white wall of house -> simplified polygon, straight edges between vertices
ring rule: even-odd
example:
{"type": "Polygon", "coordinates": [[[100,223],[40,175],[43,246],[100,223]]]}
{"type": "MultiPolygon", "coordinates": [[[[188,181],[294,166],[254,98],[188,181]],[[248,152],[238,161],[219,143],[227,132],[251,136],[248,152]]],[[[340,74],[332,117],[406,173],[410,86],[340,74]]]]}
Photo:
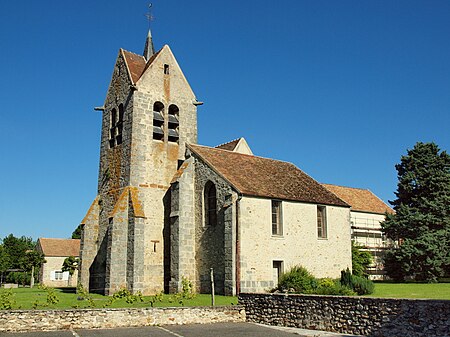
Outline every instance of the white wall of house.
{"type": "Polygon", "coordinates": [[[66,257],[45,257],[47,262],[43,264],[40,273],[40,283],[47,286],[52,287],[68,287],[66,286],[76,287],[77,285],[78,271],[75,271],[69,283],[69,272],[62,272],[62,266],[66,257]]]}
{"type": "Polygon", "coordinates": [[[282,201],[282,235],[272,235],[272,218],[271,199],[248,197],[243,197],[240,202],[239,213],[240,253],[240,288],[241,292],[266,291],[276,286],[277,268],[281,267],[282,271],[286,271],[293,266],[298,265],[304,266],[316,277],[329,277],[336,278],[340,276],[340,271],[347,268],[351,268],[350,222],[350,213],[349,208],[332,206],[326,206],[327,238],[318,238],[317,221],[317,205],[287,201],[282,201]]]}

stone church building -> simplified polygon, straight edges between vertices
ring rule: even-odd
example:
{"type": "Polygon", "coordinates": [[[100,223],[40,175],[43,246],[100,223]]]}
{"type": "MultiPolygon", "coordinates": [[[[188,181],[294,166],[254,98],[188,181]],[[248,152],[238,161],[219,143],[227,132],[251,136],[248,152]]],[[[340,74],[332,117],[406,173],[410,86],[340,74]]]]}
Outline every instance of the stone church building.
{"type": "Polygon", "coordinates": [[[180,291],[182,278],[190,279],[197,292],[210,292],[210,267],[214,270],[216,293],[230,295],[240,292],[265,291],[276,286],[279,274],[295,265],[303,265],[317,277],[338,277],[341,270],[351,266],[350,220],[350,206],[291,163],[255,156],[243,137],[214,148],[197,145],[197,108],[200,104],[178,64],[170,48],[166,45],[155,53],[149,32],[143,56],[120,49],[104,104],[100,109],[103,113],[102,122],[98,193],[82,222],[84,228],[81,244],[81,259],[79,282],[92,292],[111,294],[123,287],[146,294],[180,291]]]}

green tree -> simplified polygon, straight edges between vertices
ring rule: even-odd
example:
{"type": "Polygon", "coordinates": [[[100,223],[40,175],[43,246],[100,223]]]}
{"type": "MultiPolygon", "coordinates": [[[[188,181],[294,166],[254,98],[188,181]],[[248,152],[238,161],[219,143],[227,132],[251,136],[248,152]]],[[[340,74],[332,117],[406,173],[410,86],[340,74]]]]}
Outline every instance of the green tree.
{"type": "Polygon", "coordinates": [[[2,283],[6,280],[4,280],[5,275],[4,274],[7,269],[8,269],[10,264],[9,257],[6,253],[5,249],[4,249],[3,245],[0,245],[0,283],[2,283]]]}
{"type": "Polygon", "coordinates": [[[364,277],[368,276],[366,272],[368,268],[372,263],[373,259],[371,254],[367,251],[362,250],[364,247],[357,244],[352,241],[351,246],[352,244],[352,271],[353,275],[364,277]]]}
{"type": "Polygon", "coordinates": [[[35,279],[34,278],[35,270],[40,267],[43,263],[46,263],[46,261],[43,254],[34,250],[30,250],[26,251],[24,256],[20,259],[20,266],[25,272],[29,272],[31,273],[30,278],[30,286],[33,287],[35,279]]]}
{"type": "Polygon", "coordinates": [[[390,202],[393,206],[396,213],[387,215],[382,227],[388,238],[399,241],[399,247],[388,252],[385,259],[385,267],[388,275],[401,282],[407,276],[419,281],[435,282],[440,277],[449,269],[450,262],[450,156],[433,143],[423,143],[419,142],[401,158],[401,162],[395,166],[398,173],[398,182],[395,200],[390,202]]]}
{"type": "Polygon", "coordinates": [[[2,241],[3,248],[5,253],[8,258],[9,262],[8,269],[15,268],[21,268],[21,260],[25,255],[28,250],[32,250],[35,246],[35,242],[33,242],[32,238],[23,236],[19,238],[12,234],[7,235],[2,241]]]}
{"type": "Polygon", "coordinates": [[[72,236],[71,238],[74,239],[81,239],[82,232],[83,228],[82,226],[84,225],[81,224],[73,231],[72,236]]]}
{"type": "Polygon", "coordinates": [[[70,286],[72,277],[75,272],[78,268],[79,263],[79,259],[74,257],[75,256],[68,256],[64,261],[61,269],[63,272],[68,271],[69,273],[68,286],[70,286]]]}

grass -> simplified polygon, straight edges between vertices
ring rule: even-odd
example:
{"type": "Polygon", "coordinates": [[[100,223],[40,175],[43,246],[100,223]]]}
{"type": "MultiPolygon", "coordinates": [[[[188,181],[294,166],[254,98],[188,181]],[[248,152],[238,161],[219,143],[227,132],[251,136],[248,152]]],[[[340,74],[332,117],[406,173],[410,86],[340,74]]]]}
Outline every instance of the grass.
{"type": "MultiPolygon", "coordinates": [[[[83,300],[78,300],[74,288],[55,288],[54,292],[59,301],[57,304],[47,304],[47,291],[36,287],[34,288],[22,288],[12,289],[14,302],[13,309],[32,309],[35,302],[39,303],[36,309],[57,309],[86,308],[90,307],[89,301],[83,300]]],[[[450,300],[450,282],[444,283],[425,284],[421,283],[398,283],[376,282],[374,293],[367,297],[426,299],[437,299],[450,300]]],[[[199,294],[192,299],[183,299],[182,302],[173,295],[163,295],[161,301],[154,301],[153,307],[201,306],[209,306],[211,303],[211,295],[199,294]]],[[[152,306],[152,296],[144,296],[142,302],[127,303],[124,298],[118,299],[108,306],[112,308],[143,308],[152,306]]],[[[101,308],[106,307],[111,297],[95,294],[91,294],[94,303],[96,308],[101,308]]],[[[237,297],[222,296],[216,295],[216,305],[220,306],[237,304],[237,297]]],[[[0,295],[7,290],[0,289],[0,295]]]]}
{"type": "MultiPolygon", "coordinates": [[[[91,306],[87,300],[79,300],[74,288],[55,288],[54,292],[59,301],[55,304],[47,304],[47,291],[36,287],[34,288],[20,288],[12,289],[14,304],[12,309],[33,309],[33,304],[37,301],[39,304],[36,309],[59,309],[82,308],[87,308],[91,306]]],[[[168,307],[191,306],[207,306],[211,305],[211,295],[199,294],[192,299],[183,299],[182,302],[173,295],[166,295],[164,294],[161,301],[155,301],[152,307],[168,307]]],[[[125,298],[115,300],[108,308],[140,308],[151,307],[152,296],[143,296],[143,302],[138,301],[133,303],[127,303],[125,298]]],[[[112,297],[95,294],[91,294],[95,308],[105,308],[112,297]]],[[[220,306],[237,304],[237,297],[215,295],[215,302],[216,306],[220,306]]],[[[0,289],[0,293],[7,290],[0,289]]]]}
{"type": "Polygon", "coordinates": [[[394,298],[428,299],[437,299],[450,300],[450,283],[397,283],[377,282],[375,285],[375,290],[373,294],[369,295],[371,297],[394,298]]]}

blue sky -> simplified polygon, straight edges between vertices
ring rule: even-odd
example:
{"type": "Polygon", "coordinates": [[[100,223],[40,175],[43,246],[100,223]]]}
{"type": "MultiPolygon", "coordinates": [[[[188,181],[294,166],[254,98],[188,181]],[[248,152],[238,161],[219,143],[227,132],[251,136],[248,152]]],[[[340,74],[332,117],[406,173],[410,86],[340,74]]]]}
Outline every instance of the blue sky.
{"type": "MultiPolygon", "coordinates": [[[[169,44],[199,100],[206,102],[198,111],[199,144],[214,146],[244,135],[255,154],[292,162],[320,182],[370,189],[385,201],[393,199],[397,181],[395,165],[403,154],[418,141],[434,141],[443,149],[450,150],[450,0],[423,1],[301,0],[258,1],[154,0],[152,30],[156,49],[169,44]]],[[[102,105],[119,48],[142,53],[148,26],[145,16],[148,2],[119,0],[73,1],[42,0],[38,1],[0,1],[1,136],[0,156],[0,239],[10,233],[34,237],[69,237],[81,220],[96,195],[101,115],[92,108],[102,105]]]]}

